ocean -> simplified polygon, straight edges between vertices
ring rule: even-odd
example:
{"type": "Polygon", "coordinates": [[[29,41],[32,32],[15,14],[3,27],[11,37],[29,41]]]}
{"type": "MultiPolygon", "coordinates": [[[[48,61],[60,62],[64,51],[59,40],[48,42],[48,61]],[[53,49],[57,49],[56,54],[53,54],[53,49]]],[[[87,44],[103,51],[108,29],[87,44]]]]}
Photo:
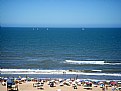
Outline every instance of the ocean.
{"type": "MultiPolygon", "coordinates": [[[[37,70],[35,69],[44,70],[79,70],[84,72],[82,73],[92,73],[93,75],[85,74],[77,76],[81,78],[98,79],[104,79],[121,80],[121,28],[83,28],[85,29],[79,28],[39,28],[25,27],[21,28],[17,27],[3,27],[1,28],[0,29],[0,68],[3,69],[27,69],[31,70],[32,69],[37,70]],[[110,75],[95,75],[96,74],[112,74],[110,75]]],[[[27,74],[31,76],[42,77],[73,77],[76,75],[47,75],[43,75],[27,74]]],[[[11,75],[18,76],[18,74],[2,74],[2,72],[1,71],[0,76],[7,76],[11,75]]]]}

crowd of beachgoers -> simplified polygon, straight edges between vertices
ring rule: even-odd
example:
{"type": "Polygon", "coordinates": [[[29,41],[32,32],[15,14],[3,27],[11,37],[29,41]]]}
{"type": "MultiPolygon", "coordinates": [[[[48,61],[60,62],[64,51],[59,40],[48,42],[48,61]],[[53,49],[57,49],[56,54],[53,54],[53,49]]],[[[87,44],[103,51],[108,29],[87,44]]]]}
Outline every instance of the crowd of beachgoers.
{"type": "Polygon", "coordinates": [[[67,79],[55,78],[57,79],[51,78],[36,78],[24,77],[20,77],[20,76],[17,78],[13,78],[15,77],[10,78],[0,77],[0,83],[1,81],[0,87],[0,91],[5,91],[10,89],[11,91],[12,87],[17,87],[17,90],[22,91],[37,91],[41,90],[48,91],[74,91],[72,90],[79,91],[87,91],[85,90],[92,91],[121,91],[121,81],[107,80],[95,80],[85,79],[81,79],[71,78],[67,79]],[[7,85],[16,85],[14,86],[8,87],[10,86],[7,85]]]}

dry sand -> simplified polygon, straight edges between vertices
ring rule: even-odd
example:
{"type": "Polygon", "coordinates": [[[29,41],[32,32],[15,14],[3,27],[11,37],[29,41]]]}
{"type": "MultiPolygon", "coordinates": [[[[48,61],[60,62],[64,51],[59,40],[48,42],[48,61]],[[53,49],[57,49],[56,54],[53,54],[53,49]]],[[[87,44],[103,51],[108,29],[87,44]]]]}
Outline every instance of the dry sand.
{"type": "MultiPolygon", "coordinates": [[[[93,87],[92,90],[83,89],[83,86],[79,86],[77,87],[79,88],[75,89],[71,86],[64,86],[66,85],[62,86],[56,85],[56,87],[51,87],[46,83],[44,83],[44,89],[43,90],[41,89],[36,88],[38,87],[33,87],[33,83],[36,83],[34,82],[24,82],[26,83],[18,84],[19,88],[19,91],[59,91],[58,89],[62,89],[60,91],[102,91],[102,87],[101,89],[98,85],[98,87],[93,87]]],[[[0,91],[7,91],[7,90],[6,86],[2,86],[0,83],[0,91]]],[[[108,90],[104,90],[107,91],[112,91],[112,87],[108,87],[108,90]]]]}

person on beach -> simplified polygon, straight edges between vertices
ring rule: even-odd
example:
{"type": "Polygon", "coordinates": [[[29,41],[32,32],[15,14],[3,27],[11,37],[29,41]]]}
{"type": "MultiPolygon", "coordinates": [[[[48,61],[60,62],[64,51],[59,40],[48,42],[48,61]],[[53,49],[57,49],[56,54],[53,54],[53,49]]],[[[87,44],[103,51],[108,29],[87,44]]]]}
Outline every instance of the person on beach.
{"type": "Polygon", "coordinates": [[[105,91],[105,87],[102,87],[102,91],[105,91]]]}
{"type": "Polygon", "coordinates": [[[108,90],[108,86],[106,86],[106,90],[108,90]]]}
{"type": "Polygon", "coordinates": [[[117,90],[116,89],[113,85],[112,90],[113,91],[117,90]]]}

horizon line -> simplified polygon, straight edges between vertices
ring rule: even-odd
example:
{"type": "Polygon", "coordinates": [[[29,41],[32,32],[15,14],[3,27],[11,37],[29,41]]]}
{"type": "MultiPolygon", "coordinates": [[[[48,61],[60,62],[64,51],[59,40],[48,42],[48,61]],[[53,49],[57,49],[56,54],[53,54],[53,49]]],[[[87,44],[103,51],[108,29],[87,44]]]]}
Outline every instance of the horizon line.
{"type": "Polygon", "coordinates": [[[44,26],[46,27],[42,26],[44,27],[36,26],[0,26],[0,28],[121,28],[121,27],[52,27],[44,26]]]}

